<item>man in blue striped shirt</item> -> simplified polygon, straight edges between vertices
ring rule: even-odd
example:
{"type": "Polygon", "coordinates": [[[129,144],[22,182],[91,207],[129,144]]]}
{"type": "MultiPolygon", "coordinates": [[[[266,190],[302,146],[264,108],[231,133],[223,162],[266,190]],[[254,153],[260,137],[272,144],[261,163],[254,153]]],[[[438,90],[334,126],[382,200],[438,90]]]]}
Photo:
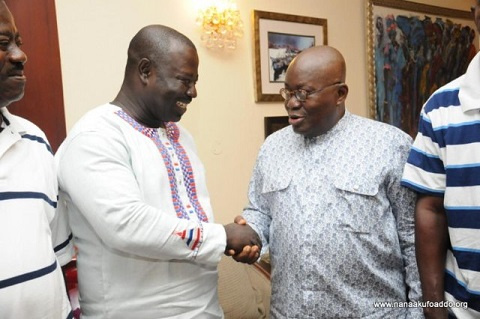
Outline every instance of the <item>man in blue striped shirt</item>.
{"type": "Polygon", "coordinates": [[[4,1],[0,1],[0,319],[42,318],[49,319],[69,319],[73,316],[67,295],[60,265],[65,264],[71,259],[73,251],[66,220],[61,218],[56,213],[58,191],[53,153],[44,134],[37,126],[23,118],[10,114],[6,107],[11,103],[23,97],[26,78],[24,74],[24,65],[28,59],[20,47],[22,42],[11,14],[4,1]]]}
{"type": "MultiPolygon", "coordinates": [[[[422,287],[424,301],[432,302],[423,309],[427,318],[480,318],[480,54],[477,54],[470,64],[465,74],[436,91],[425,104],[422,110],[418,133],[404,170],[402,185],[417,191],[420,195],[417,201],[415,214],[416,230],[416,252],[422,287]]],[[[480,1],[478,0],[474,10],[476,27],[480,30],[480,1]]]]}

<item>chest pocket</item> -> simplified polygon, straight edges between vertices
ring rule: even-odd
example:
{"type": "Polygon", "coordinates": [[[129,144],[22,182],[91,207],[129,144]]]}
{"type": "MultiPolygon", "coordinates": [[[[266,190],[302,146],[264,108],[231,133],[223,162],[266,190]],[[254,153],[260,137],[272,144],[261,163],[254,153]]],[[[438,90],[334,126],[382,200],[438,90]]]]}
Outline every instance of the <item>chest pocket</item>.
{"type": "Polygon", "coordinates": [[[287,174],[276,175],[272,176],[273,175],[268,175],[264,176],[264,179],[263,184],[261,190],[262,194],[265,194],[272,193],[284,190],[290,185],[292,179],[292,175],[287,173],[287,174]]]}
{"type": "Polygon", "coordinates": [[[361,179],[356,179],[354,174],[343,178],[339,176],[334,181],[334,185],[339,197],[338,207],[339,216],[337,225],[341,231],[347,231],[355,233],[370,233],[372,228],[378,223],[380,214],[379,210],[381,205],[377,196],[379,192],[379,182],[371,178],[361,179]]]}

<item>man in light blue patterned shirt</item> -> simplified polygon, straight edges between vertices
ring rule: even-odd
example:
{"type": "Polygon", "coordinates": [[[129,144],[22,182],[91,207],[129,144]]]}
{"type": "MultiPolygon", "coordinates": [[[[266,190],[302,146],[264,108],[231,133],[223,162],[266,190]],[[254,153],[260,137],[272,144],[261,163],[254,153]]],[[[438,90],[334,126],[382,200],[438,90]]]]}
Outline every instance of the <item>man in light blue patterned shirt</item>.
{"type": "Polygon", "coordinates": [[[345,84],[346,70],[344,58],[336,49],[326,46],[319,46],[305,50],[294,59],[286,73],[285,86],[280,92],[284,98],[290,125],[268,137],[260,151],[250,184],[248,205],[242,215],[262,238],[264,249],[269,249],[272,266],[272,289],[271,318],[424,318],[418,303],[422,298],[415,256],[413,218],[415,199],[415,193],[400,186],[402,172],[411,144],[411,137],[393,126],[356,116],[344,109],[349,87],[345,84]]]}

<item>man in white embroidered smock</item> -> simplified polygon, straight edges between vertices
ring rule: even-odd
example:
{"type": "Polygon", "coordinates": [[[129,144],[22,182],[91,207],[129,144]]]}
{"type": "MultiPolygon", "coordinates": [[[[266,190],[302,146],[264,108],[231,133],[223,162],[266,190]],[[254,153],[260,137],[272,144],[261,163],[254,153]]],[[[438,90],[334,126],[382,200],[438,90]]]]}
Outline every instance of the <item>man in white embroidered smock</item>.
{"type": "Polygon", "coordinates": [[[66,202],[75,243],[78,248],[77,264],[82,319],[130,318],[224,318],[217,296],[217,265],[223,253],[232,249],[251,263],[258,255],[258,247],[253,245],[258,239],[254,232],[246,233],[247,227],[233,224],[224,226],[214,223],[203,167],[197,155],[192,136],[176,123],[186,111],[188,105],[197,95],[196,86],[199,60],[195,46],[188,38],[173,29],[159,25],[152,25],[139,30],[130,43],[124,81],[118,95],[112,102],[98,107],[88,113],[75,125],[58,151],[58,177],[62,200],[66,202]]]}
{"type": "Polygon", "coordinates": [[[340,52],[329,46],[317,46],[303,51],[292,61],[287,70],[284,87],[280,90],[291,125],[269,136],[261,148],[250,184],[249,204],[242,213],[249,225],[259,232],[265,247],[268,243],[272,267],[272,285],[271,318],[423,318],[422,309],[413,303],[422,299],[414,246],[414,213],[415,193],[399,185],[403,169],[411,144],[411,138],[395,127],[351,114],[344,108],[348,91],[345,62],[340,52]]]}

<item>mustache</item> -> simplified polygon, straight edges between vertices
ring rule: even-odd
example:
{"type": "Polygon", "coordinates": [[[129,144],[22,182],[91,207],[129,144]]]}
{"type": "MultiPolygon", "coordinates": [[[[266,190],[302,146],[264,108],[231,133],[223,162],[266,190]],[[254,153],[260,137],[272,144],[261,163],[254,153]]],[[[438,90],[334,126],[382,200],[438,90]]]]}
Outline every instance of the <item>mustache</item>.
{"type": "Polygon", "coordinates": [[[24,68],[24,64],[22,63],[15,63],[13,66],[7,73],[9,75],[15,76],[16,75],[23,75],[24,68]]]}

